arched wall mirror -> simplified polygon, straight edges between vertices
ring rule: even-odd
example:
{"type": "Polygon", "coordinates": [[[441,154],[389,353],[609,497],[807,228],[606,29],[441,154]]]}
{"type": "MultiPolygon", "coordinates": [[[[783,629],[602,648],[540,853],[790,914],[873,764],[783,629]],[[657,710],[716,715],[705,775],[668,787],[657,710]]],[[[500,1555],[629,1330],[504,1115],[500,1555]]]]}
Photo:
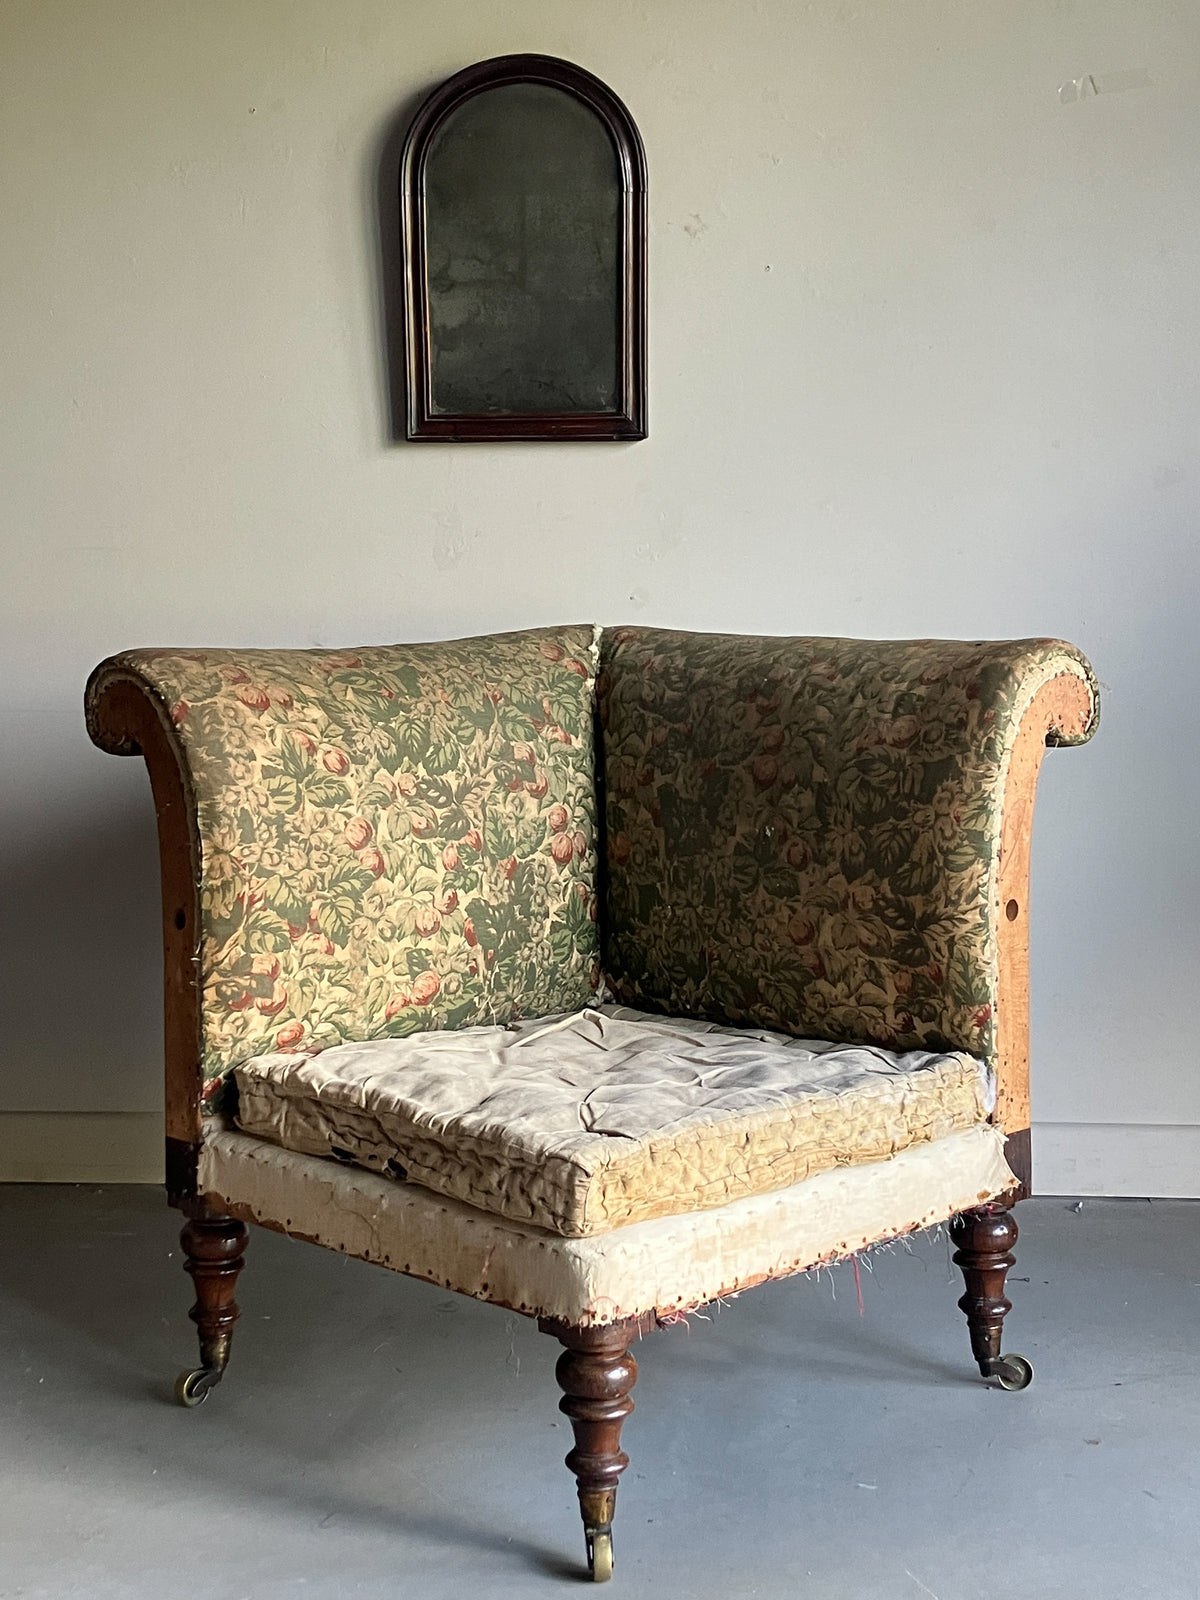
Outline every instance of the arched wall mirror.
{"type": "Polygon", "coordinates": [[[401,208],[406,275],[407,438],[415,440],[594,439],[636,440],[646,437],[646,341],[645,160],[639,133],[624,105],[598,78],[570,63],[538,55],[513,55],[479,63],[450,78],[421,105],[407,134],[402,162],[401,208]]]}

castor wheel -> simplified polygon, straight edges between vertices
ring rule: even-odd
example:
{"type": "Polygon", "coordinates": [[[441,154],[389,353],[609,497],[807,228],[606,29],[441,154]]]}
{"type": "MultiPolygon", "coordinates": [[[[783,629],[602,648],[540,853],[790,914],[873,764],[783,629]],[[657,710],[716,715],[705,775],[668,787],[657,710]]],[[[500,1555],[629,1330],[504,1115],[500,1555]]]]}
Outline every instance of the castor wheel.
{"type": "Polygon", "coordinates": [[[599,1583],[611,1579],[613,1571],[613,1551],[611,1530],[589,1529],[585,1531],[589,1571],[592,1581],[599,1583]]]}
{"type": "Polygon", "coordinates": [[[995,1377],[1001,1388],[1010,1391],[1020,1391],[1025,1389],[1033,1382],[1034,1370],[1030,1361],[1020,1354],[1009,1354],[1000,1356],[992,1365],[992,1369],[989,1375],[995,1377]]]}
{"type": "Polygon", "coordinates": [[[218,1369],[202,1367],[182,1372],[176,1381],[173,1395],[178,1403],[187,1408],[193,1408],[203,1403],[211,1391],[220,1381],[222,1374],[218,1369]]]}

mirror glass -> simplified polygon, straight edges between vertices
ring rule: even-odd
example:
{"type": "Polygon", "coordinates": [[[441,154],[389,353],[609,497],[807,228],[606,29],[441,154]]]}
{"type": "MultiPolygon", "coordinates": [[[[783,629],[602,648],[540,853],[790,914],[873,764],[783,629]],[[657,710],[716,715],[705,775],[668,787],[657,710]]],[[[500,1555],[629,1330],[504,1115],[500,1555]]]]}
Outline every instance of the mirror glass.
{"type": "Polygon", "coordinates": [[[563,89],[540,83],[508,83],[477,92],[450,113],[431,139],[424,175],[432,413],[521,414],[616,411],[620,406],[621,246],[622,185],[616,150],[605,125],[591,108],[563,89]]]}

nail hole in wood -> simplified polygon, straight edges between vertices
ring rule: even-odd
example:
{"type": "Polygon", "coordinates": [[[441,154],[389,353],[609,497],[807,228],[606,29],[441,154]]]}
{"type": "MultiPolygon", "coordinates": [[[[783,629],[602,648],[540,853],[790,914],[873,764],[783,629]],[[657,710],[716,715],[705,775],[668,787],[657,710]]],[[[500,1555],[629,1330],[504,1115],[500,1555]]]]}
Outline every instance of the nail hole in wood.
{"type": "Polygon", "coordinates": [[[1007,903],[1005,909],[1005,913],[1008,920],[1012,921],[1016,919],[1019,914],[1019,907],[1018,902],[1014,899],[1010,899],[1007,903]]]}
{"type": "Polygon", "coordinates": [[[186,925],[186,912],[181,909],[176,911],[174,920],[176,928],[183,931],[186,925]]]}

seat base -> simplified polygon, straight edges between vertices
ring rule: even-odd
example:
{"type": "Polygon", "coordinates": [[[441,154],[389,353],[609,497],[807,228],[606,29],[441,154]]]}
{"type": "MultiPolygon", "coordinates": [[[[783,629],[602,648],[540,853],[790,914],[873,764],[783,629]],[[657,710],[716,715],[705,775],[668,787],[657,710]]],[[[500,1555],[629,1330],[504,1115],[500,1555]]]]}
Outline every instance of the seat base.
{"type": "Polygon", "coordinates": [[[641,1317],[670,1318],[763,1281],[801,1272],[941,1221],[1011,1190],[1016,1181],[1004,1158],[1003,1132],[986,1125],[908,1149],[885,1161],[827,1171],[790,1187],[703,1211],[652,1219],[586,1238],[567,1238],[483,1212],[464,1203],[330,1160],[295,1153],[210,1121],[199,1157],[199,1190],[215,1206],[235,1216],[532,1316],[581,1327],[597,1327],[641,1317]]]}

